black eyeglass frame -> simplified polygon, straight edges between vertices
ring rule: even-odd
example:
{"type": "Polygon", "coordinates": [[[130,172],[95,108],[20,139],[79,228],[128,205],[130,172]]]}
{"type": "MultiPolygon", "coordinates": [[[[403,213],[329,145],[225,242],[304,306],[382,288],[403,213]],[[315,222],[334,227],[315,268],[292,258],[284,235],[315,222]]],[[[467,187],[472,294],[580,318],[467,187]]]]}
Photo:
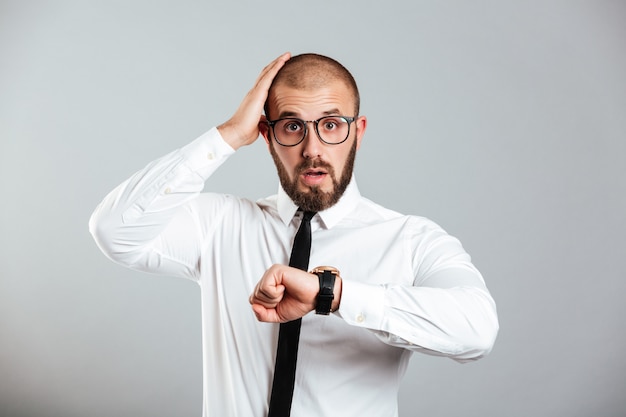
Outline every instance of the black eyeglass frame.
{"type": "Polygon", "coordinates": [[[268,127],[271,127],[274,140],[280,145],[286,147],[293,147],[298,145],[304,141],[308,133],[308,124],[313,122],[316,134],[319,140],[324,143],[330,145],[338,145],[343,143],[350,137],[350,125],[359,117],[357,116],[352,117],[337,115],[327,115],[315,120],[306,121],[295,117],[287,117],[274,120],[267,120],[268,127]],[[318,126],[320,121],[327,118],[340,118],[345,120],[348,124],[348,131],[346,135],[346,138],[339,142],[334,143],[325,141],[320,135],[318,126]],[[302,137],[296,144],[284,144],[279,141],[275,133],[274,127],[276,123],[285,120],[291,120],[301,122],[304,126],[302,137]]]}

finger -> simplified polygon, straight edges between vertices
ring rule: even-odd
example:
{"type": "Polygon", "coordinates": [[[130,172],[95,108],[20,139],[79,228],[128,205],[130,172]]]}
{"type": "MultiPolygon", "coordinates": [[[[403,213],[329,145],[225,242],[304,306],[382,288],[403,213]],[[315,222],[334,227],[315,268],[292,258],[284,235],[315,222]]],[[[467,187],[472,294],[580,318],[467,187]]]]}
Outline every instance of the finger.
{"type": "Polygon", "coordinates": [[[274,60],[264,67],[260,74],[258,78],[259,79],[263,78],[266,74],[274,69],[276,65],[278,65],[282,66],[291,56],[289,52],[285,52],[276,58],[274,60]]]}
{"type": "Polygon", "coordinates": [[[259,304],[252,304],[252,308],[255,315],[258,321],[265,322],[269,322],[276,323],[281,322],[280,318],[277,313],[275,309],[270,309],[266,308],[259,304]]]}
{"type": "Polygon", "coordinates": [[[289,58],[290,60],[290,53],[287,52],[277,58],[262,70],[254,85],[244,98],[238,112],[262,115],[263,110],[263,106],[267,98],[269,89],[273,80],[280,69],[289,58]]]}
{"type": "Polygon", "coordinates": [[[268,308],[274,308],[282,299],[286,288],[282,285],[267,287],[262,287],[261,285],[257,285],[257,286],[250,297],[249,300],[251,304],[257,303],[262,305],[268,308]]]}
{"type": "Polygon", "coordinates": [[[258,88],[268,89],[275,76],[285,63],[286,61],[290,59],[291,55],[288,51],[277,58],[264,68],[261,72],[254,86],[258,88]]]}

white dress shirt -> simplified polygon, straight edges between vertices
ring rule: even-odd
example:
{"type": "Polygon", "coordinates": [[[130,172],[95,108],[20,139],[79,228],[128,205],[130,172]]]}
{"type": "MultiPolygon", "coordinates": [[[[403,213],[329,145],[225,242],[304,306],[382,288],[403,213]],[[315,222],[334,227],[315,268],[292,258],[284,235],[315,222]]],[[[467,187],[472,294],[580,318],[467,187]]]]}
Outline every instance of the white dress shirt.
{"type": "MultiPolygon", "coordinates": [[[[340,309],[327,317],[310,313],[303,317],[292,411],[292,417],[321,416],[397,416],[397,391],[411,354],[417,352],[446,356],[459,361],[476,360],[490,351],[498,330],[496,308],[482,278],[458,241],[428,219],[396,213],[361,197],[354,178],[337,204],[313,217],[310,267],[326,265],[340,269],[343,285],[340,309]]],[[[111,259],[133,269],[193,279],[199,283],[201,291],[203,351],[203,416],[266,416],[272,381],[279,324],[258,323],[247,299],[266,269],[273,264],[288,264],[293,238],[301,220],[297,208],[281,188],[277,195],[255,202],[228,195],[201,192],[207,179],[234,151],[214,128],[190,144],[155,161],[113,190],[94,211],[89,228],[101,250],[111,259]]]]}

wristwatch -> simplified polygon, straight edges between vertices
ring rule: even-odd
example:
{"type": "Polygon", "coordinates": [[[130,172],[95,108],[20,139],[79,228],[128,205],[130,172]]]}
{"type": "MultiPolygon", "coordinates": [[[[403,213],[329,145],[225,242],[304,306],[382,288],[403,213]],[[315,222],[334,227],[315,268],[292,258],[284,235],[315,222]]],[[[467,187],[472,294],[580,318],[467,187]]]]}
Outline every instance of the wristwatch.
{"type": "Polygon", "coordinates": [[[336,268],[327,266],[321,266],[313,269],[311,273],[318,275],[320,289],[317,297],[316,314],[329,315],[331,311],[332,303],[334,296],[334,285],[336,276],[339,276],[339,272],[336,268]]]}

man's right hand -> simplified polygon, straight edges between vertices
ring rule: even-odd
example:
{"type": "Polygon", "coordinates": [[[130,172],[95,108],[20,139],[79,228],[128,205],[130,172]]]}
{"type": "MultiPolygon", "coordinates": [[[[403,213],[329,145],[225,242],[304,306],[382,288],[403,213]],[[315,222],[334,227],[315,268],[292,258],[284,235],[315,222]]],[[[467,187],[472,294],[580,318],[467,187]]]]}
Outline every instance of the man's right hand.
{"type": "Polygon", "coordinates": [[[218,127],[219,132],[225,141],[234,149],[238,149],[239,147],[252,144],[260,136],[259,124],[263,119],[263,108],[268,95],[268,91],[275,76],[286,61],[290,59],[291,54],[287,52],[278,57],[264,68],[258,77],[254,86],[246,95],[234,115],[227,121],[218,127]]]}

